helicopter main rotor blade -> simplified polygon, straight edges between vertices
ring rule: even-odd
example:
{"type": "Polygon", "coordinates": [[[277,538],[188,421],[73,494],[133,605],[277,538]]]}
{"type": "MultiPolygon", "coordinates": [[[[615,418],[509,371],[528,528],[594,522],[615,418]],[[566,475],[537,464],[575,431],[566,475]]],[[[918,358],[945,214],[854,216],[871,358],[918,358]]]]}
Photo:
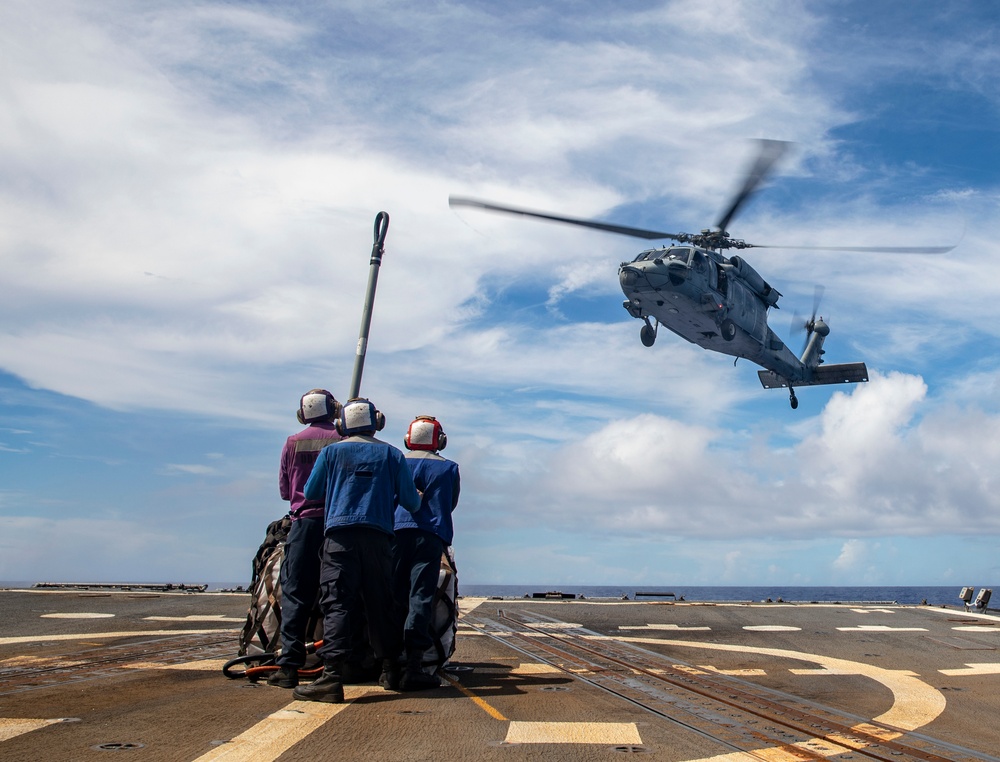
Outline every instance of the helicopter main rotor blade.
{"type": "Polygon", "coordinates": [[[760,145],[760,151],[755,161],[748,171],[743,185],[734,198],[729,208],[722,216],[717,224],[718,230],[724,232],[741,207],[759,186],[770,172],[775,164],[786,151],[790,143],[783,141],[762,139],[758,141],[760,145]]]}
{"type": "Polygon", "coordinates": [[[603,222],[556,215],[543,212],[514,207],[505,206],[465,197],[449,196],[449,206],[463,206],[477,208],[485,210],[529,217],[601,230],[608,232],[649,240],[666,239],[683,240],[687,238],[687,234],[661,232],[603,222]]]}
{"type": "Polygon", "coordinates": [[[751,248],[784,249],[790,249],[820,251],[831,251],[854,252],[910,254],[942,254],[952,251],[957,245],[943,246],[929,246],[923,247],[903,246],[899,247],[891,246],[862,247],[852,246],[798,246],[776,245],[763,245],[753,244],[751,248]]]}

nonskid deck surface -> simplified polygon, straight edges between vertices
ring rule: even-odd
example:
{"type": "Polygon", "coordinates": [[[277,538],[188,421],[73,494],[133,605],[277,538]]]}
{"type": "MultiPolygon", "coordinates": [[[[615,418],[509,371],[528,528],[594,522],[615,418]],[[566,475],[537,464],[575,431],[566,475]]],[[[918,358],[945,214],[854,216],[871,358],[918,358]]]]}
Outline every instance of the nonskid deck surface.
{"type": "Polygon", "coordinates": [[[725,604],[465,599],[454,666],[439,690],[395,694],[373,685],[347,686],[347,703],[335,705],[295,701],[288,690],[223,677],[221,663],[233,656],[248,602],[247,594],[179,594],[0,591],[0,759],[12,760],[192,760],[513,760],[549,758],[609,760],[630,753],[663,760],[995,760],[1000,748],[1000,615],[966,613],[960,609],[886,605],[725,604]]]}

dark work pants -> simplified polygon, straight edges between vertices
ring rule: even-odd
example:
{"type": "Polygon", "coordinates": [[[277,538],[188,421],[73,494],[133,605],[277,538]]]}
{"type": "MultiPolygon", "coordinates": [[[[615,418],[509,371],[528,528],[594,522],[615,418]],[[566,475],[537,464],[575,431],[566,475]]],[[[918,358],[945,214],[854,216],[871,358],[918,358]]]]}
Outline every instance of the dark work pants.
{"type": "Polygon", "coordinates": [[[321,606],[324,617],[324,644],[317,652],[326,664],[345,662],[355,650],[355,638],[351,636],[356,630],[360,616],[366,616],[370,643],[377,659],[395,658],[401,650],[401,635],[394,627],[392,607],[391,580],[392,561],[390,536],[378,530],[365,527],[329,529],[324,539],[320,575],[321,606]]]}
{"type": "Polygon", "coordinates": [[[275,662],[281,666],[301,668],[306,662],[305,640],[308,621],[316,603],[320,585],[320,554],[324,537],[323,532],[324,517],[300,518],[293,520],[284,547],[284,555],[280,571],[281,597],[281,620],[280,631],[282,650],[275,662]]]}
{"type": "Polygon", "coordinates": [[[393,593],[395,604],[397,630],[403,632],[403,642],[408,658],[420,656],[434,644],[433,622],[434,612],[434,598],[438,586],[442,555],[445,549],[445,543],[434,533],[418,529],[398,529],[395,534],[394,547],[393,593]]]}

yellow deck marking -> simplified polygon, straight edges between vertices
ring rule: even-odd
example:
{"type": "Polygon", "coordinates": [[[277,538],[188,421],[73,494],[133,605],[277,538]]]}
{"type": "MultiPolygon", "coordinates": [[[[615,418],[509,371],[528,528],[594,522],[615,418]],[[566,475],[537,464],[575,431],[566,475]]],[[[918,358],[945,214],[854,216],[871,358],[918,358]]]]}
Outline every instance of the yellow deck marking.
{"type": "Polygon", "coordinates": [[[459,613],[460,617],[472,612],[480,605],[488,599],[484,597],[472,598],[462,597],[457,601],[459,609],[459,613]]]}
{"type": "Polygon", "coordinates": [[[613,745],[640,745],[642,741],[635,723],[563,722],[531,722],[511,721],[504,743],[517,744],[590,744],[613,745]]]}
{"type": "Polygon", "coordinates": [[[194,762],[215,762],[220,759],[229,762],[271,762],[340,712],[352,701],[370,693],[381,692],[382,688],[345,686],[345,703],[334,704],[306,701],[294,701],[271,715],[226,743],[197,758],[194,762]]]}
{"type": "Polygon", "coordinates": [[[639,626],[619,626],[618,629],[622,631],[641,630],[681,631],[710,631],[712,627],[706,626],[683,626],[675,624],[647,624],[639,626]]]}
{"type": "Polygon", "coordinates": [[[923,610],[939,613],[949,616],[953,616],[957,615],[967,617],[971,619],[976,619],[995,622],[1000,622],[1000,616],[994,614],[982,613],[971,611],[956,611],[953,609],[927,607],[923,610]]]}
{"type": "Polygon", "coordinates": [[[551,630],[574,629],[582,628],[582,625],[578,623],[556,622],[537,622],[532,625],[536,629],[544,630],[548,629],[551,630]]]}
{"type": "Polygon", "coordinates": [[[861,614],[880,613],[889,614],[893,614],[897,613],[894,610],[882,608],[863,609],[859,608],[852,608],[851,611],[855,613],[861,614]]]}
{"type": "Polygon", "coordinates": [[[966,668],[954,669],[945,669],[939,670],[942,674],[950,676],[965,676],[995,674],[1000,674],[1000,663],[966,663],[966,668]]]}
{"type": "MultiPolygon", "coordinates": [[[[8,637],[0,637],[0,645],[9,645],[27,643],[86,640],[92,640],[97,641],[102,639],[147,636],[191,635],[198,634],[237,634],[240,630],[234,629],[213,628],[213,629],[179,630],[149,630],[106,632],[79,634],[40,635],[8,637]]],[[[94,643],[94,645],[100,645],[99,641],[94,643]]]]}
{"type": "Polygon", "coordinates": [[[765,670],[753,668],[735,669],[729,669],[723,670],[710,665],[699,665],[700,668],[708,672],[725,675],[734,676],[764,676],[767,674],[765,670]]]}
{"type": "Polygon", "coordinates": [[[169,664],[154,662],[133,662],[122,665],[128,669],[157,669],[172,670],[221,672],[223,666],[227,663],[228,659],[206,659],[181,663],[169,664]]]}
{"type": "Polygon", "coordinates": [[[541,663],[522,663],[512,669],[510,675],[529,675],[552,674],[565,674],[562,670],[552,665],[541,663]]]}
{"type": "Polygon", "coordinates": [[[153,616],[145,617],[143,621],[148,621],[197,622],[201,621],[208,622],[238,622],[242,623],[246,621],[246,617],[227,617],[224,615],[189,615],[184,617],[172,616],[153,616]]]}
{"type": "Polygon", "coordinates": [[[734,752],[721,755],[690,760],[687,762],[759,762],[763,759],[767,762],[801,762],[801,755],[779,748],[769,748],[754,751],[753,753],[747,752],[734,752]]]}
{"type": "MultiPolygon", "coordinates": [[[[677,647],[761,654],[817,663],[829,674],[848,674],[865,676],[883,685],[893,693],[894,702],[890,709],[872,720],[906,731],[915,730],[931,722],[943,713],[946,702],[943,694],[908,671],[883,669],[872,665],[816,654],[788,650],[715,643],[702,643],[662,639],[629,637],[609,639],[655,645],[668,645],[677,647]]],[[[892,738],[899,737],[903,733],[893,733],[892,738]]]]}
{"type": "Polygon", "coordinates": [[[0,660],[0,667],[5,668],[13,667],[38,666],[47,664],[53,661],[53,657],[48,657],[25,655],[19,655],[9,658],[0,660]]]}
{"type": "Polygon", "coordinates": [[[507,721],[505,716],[483,699],[475,694],[470,690],[448,675],[444,673],[443,677],[447,682],[473,701],[476,705],[490,716],[499,721],[507,721]]]}
{"type": "Polygon", "coordinates": [[[63,722],[63,719],[26,719],[0,718],[0,742],[5,741],[20,735],[26,733],[54,724],[63,722]]]}

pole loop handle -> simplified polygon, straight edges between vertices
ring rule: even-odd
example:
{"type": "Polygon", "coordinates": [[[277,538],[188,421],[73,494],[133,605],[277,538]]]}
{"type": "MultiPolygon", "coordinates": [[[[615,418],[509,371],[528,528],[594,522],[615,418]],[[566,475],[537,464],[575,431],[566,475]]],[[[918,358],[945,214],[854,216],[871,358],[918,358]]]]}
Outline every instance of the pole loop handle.
{"type": "Polygon", "coordinates": [[[384,244],[387,233],[389,222],[389,217],[388,213],[384,211],[380,211],[375,218],[374,229],[374,240],[372,252],[372,258],[373,264],[376,260],[380,261],[384,251],[384,244]]]}

